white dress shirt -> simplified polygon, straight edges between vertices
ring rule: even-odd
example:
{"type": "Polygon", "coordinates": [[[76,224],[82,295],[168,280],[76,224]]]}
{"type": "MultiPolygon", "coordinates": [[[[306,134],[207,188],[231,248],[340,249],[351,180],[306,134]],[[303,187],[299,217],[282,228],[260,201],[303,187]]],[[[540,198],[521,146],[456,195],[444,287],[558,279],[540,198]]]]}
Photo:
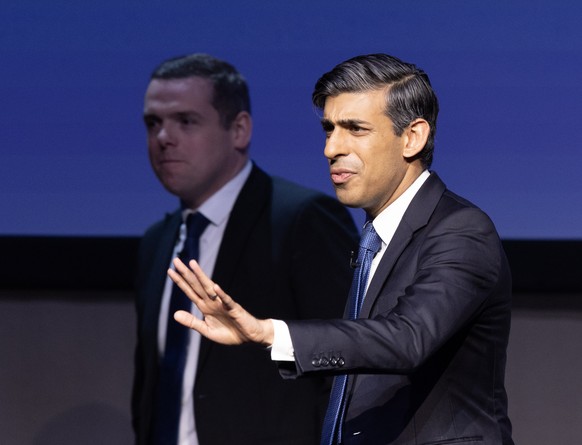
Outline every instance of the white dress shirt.
{"type": "MultiPolygon", "coordinates": [[[[366,290],[373,277],[376,270],[402,219],[405,212],[418,191],[430,175],[429,170],[424,170],[421,174],[411,185],[407,190],[385,209],[372,221],[374,228],[382,240],[382,244],[380,250],[373,258],[366,286],[366,290]]],[[[274,335],[274,339],[271,351],[271,359],[275,361],[294,361],[294,351],[288,327],[286,323],[280,320],[273,319],[274,335]]]]}
{"type": "MultiPolygon", "coordinates": [[[[186,226],[185,222],[188,214],[196,212],[202,213],[210,222],[199,240],[199,263],[201,267],[208,275],[212,276],[218,253],[225,229],[231,212],[237,198],[252,169],[252,164],[250,160],[237,175],[206,201],[197,209],[184,209],[183,214],[183,221],[179,231],[179,236],[175,245],[172,258],[177,257],[183,246],[186,236],[186,226]]],[[[190,329],[188,348],[183,380],[182,397],[182,404],[179,431],[179,445],[198,445],[194,413],[193,392],[200,341],[200,334],[190,329]]],[[[158,333],[158,346],[161,357],[164,353],[171,295],[173,284],[172,280],[168,277],[165,282],[160,311],[158,333]]],[[[196,306],[192,305],[191,313],[199,317],[201,316],[196,306]]],[[[173,268],[172,263],[168,266],[173,268]]]]}

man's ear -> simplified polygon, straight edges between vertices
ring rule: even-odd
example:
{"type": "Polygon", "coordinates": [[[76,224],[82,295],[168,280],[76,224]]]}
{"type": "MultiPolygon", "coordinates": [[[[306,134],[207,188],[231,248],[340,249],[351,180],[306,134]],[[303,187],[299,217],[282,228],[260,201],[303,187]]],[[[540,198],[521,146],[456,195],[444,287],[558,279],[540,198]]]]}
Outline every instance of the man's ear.
{"type": "Polygon", "coordinates": [[[419,118],[413,121],[405,130],[406,142],[403,152],[403,156],[407,159],[413,158],[419,154],[425,146],[430,132],[430,126],[426,120],[419,118]]]}
{"type": "Polygon", "coordinates": [[[233,139],[234,145],[237,149],[245,149],[249,146],[252,134],[252,119],[250,114],[246,111],[240,111],[231,124],[231,128],[230,128],[233,139]]]}

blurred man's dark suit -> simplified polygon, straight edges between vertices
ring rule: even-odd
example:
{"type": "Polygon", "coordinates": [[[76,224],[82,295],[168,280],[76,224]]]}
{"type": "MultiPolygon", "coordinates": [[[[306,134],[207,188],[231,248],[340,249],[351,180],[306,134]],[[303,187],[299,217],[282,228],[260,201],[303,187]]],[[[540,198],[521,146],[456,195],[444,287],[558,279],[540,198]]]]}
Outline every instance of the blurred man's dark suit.
{"type": "MultiPolygon", "coordinates": [[[[250,312],[261,318],[341,318],[352,276],[349,267],[350,251],[357,247],[357,235],[349,212],[333,198],[270,176],[254,166],[233,208],[220,247],[212,278],[250,312]]],[[[200,445],[242,444],[265,445],[300,445],[317,444],[329,394],[329,380],[321,378],[292,382],[281,379],[268,351],[256,346],[228,347],[219,345],[202,338],[201,343],[194,392],[195,419],[200,445]]],[[[141,244],[137,281],[138,341],[136,352],[136,370],[132,403],[133,421],[139,445],[145,444],[151,422],[154,387],[159,359],[157,346],[160,300],[181,220],[181,214],[179,210],[149,228],[141,244]]]]}

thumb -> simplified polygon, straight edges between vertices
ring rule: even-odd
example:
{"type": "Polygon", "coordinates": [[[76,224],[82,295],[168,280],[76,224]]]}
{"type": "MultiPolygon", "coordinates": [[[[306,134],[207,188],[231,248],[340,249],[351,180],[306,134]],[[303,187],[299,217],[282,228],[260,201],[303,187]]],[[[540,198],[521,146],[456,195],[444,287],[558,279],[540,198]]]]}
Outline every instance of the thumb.
{"type": "Polygon", "coordinates": [[[174,318],[176,321],[184,326],[197,331],[200,332],[202,321],[187,311],[179,310],[174,314],[174,318]]]}

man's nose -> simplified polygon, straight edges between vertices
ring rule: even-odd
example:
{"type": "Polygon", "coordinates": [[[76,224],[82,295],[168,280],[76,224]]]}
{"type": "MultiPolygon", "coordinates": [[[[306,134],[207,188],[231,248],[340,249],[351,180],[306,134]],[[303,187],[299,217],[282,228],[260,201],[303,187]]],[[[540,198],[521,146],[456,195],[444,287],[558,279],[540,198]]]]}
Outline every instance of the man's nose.
{"type": "Polygon", "coordinates": [[[331,160],[343,154],[344,154],[344,142],[340,132],[336,130],[332,130],[327,136],[324,151],[325,157],[331,160]]]}
{"type": "Polygon", "coordinates": [[[160,144],[164,147],[173,143],[175,138],[172,136],[172,132],[170,130],[166,125],[161,125],[157,134],[157,138],[160,144]]]}

